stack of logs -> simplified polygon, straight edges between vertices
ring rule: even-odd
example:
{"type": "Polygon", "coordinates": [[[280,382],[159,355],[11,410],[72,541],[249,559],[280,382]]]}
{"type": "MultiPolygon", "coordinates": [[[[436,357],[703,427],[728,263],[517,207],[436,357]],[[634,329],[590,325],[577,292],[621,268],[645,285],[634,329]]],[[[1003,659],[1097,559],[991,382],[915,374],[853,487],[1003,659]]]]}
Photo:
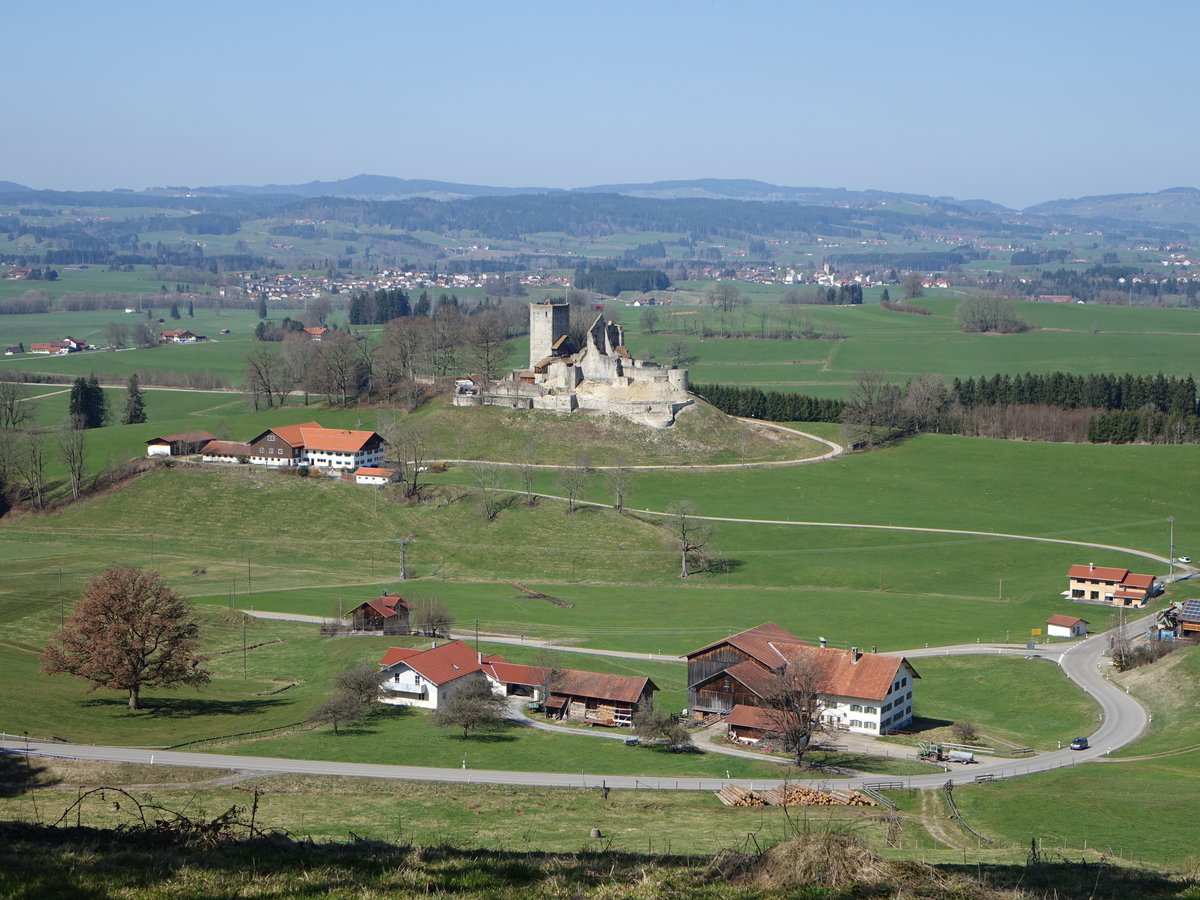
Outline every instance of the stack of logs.
{"type": "Polygon", "coordinates": [[[873,806],[877,805],[874,800],[858,791],[840,789],[827,792],[799,785],[790,785],[773,788],[762,792],[755,792],[737,785],[728,785],[716,793],[718,797],[726,806],[763,806],[828,805],[873,806]]]}

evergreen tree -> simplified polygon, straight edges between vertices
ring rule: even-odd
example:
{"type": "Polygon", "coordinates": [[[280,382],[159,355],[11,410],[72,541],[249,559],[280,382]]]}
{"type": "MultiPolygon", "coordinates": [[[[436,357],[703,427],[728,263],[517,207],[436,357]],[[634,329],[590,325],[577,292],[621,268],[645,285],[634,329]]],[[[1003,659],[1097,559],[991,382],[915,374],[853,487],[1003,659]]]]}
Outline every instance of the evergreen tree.
{"type": "Polygon", "coordinates": [[[177,303],[172,302],[170,309],[170,317],[174,320],[179,320],[181,316],[177,303]]]}
{"type": "Polygon", "coordinates": [[[92,375],[89,381],[80,376],[73,381],[69,403],[69,415],[76,428],[95,428],[103,426],[106,416],[105,397],[96,377],[92,375]]]}
{"type": "Polygon", "coordinates": [[[138,377],[135,373],[130,376],[127,385],[126,411],[123,420],[123,424],[138,424],[146,422],[146,416],[144,408],[144,400],[140,390],[138,377]]]}
{"type": "Polygon", "coordinates": [[[261,296],[259,298],[257,313],[260,320],[266,320],[268,313],[265,297],[261,296]]]}
{"type": "Polygon", "coordinates": [[[194,305],[193,301],[189,299],[187,307],[187,316],[190,318],[194,318],[194,305]]]}

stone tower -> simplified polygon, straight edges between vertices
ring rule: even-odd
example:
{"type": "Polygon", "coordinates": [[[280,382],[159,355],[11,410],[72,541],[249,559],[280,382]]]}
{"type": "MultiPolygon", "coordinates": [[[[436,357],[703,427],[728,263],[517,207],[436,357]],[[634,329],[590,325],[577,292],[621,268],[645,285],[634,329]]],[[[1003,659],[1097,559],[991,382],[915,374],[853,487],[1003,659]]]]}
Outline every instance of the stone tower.
{"type": "Polygon", "coordinates": [[[569,306],[565,303],[549,303],[531,302],[529,306],[530,314],[530,369],[539,361],[553,354],[553,345],[561,337],[567,334],[569,327],[569,306]]]}

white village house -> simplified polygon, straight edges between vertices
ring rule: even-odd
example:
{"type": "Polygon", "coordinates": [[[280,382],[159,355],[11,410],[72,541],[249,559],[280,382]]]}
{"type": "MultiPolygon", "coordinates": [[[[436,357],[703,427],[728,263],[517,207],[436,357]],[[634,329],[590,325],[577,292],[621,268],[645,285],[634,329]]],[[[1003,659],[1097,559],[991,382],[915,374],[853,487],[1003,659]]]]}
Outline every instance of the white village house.
{"type": "Polygon", "coordinates": [[[1088,622],[1082,618],[1058,614],[1053,614],[1046,620],[1047,634],[1054,637],[1078,637],[1086,635],[1088,622]]]}

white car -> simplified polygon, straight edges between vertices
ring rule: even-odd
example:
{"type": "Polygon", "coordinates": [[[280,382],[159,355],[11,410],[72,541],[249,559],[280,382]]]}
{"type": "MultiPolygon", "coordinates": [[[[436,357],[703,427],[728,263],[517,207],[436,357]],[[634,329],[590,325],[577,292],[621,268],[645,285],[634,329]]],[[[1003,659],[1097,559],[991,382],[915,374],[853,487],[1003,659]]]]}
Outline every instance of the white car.
{"type": "Polygon", "coordinates": [[[1177,562],[1184,564],[1191,564],[1192,560],[1189,556],[1181,556],[1177,558],[1177,562]]]}

